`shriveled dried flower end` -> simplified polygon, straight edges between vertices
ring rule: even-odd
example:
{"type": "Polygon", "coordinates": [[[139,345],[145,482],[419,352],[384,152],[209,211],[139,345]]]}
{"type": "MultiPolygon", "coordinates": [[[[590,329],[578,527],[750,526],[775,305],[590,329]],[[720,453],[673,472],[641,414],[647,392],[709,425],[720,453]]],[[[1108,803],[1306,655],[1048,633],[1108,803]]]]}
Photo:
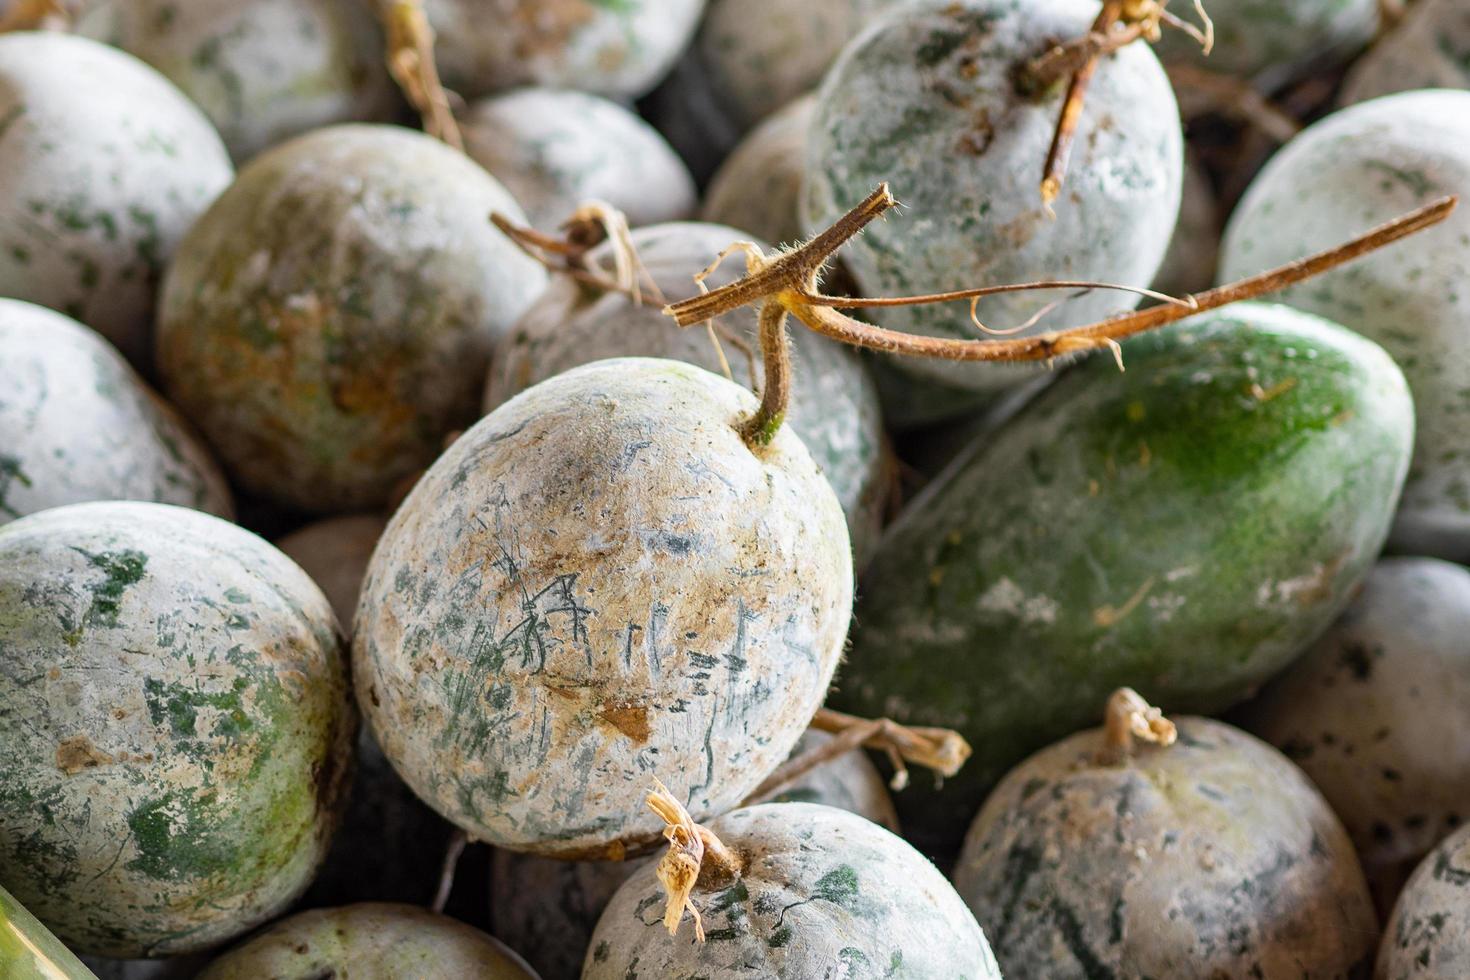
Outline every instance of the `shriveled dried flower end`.
{"type": "Polygon", "coordinates": [[[1100,764],[1117,764],[1132,755],[1135,739],[1160,746],[1173,745],[1177,737],[1176,725],[1164,716],[1160,709],[1151,705],[1132,689],[1124,687],[1117,690],[1110,697],[1106,707],[1104,729],[1104,745],[1097,758],[1100,764]]]}
{"type": "Polygon", "coordinates": [[[655,777],[654,789],[646,798],[647,805],[665,822],[664,836],[669,842],[669,849],[656,865],[655,872],[668,897],[663,922],[671,935],[676,935],[686,910],[693,916],[697,942],[705,942],[702,916],[691,898],[695,889],[714,890],[732,885],[742,872],[742,862],[712,832],[694,822],[684,805],[655,777]]]}

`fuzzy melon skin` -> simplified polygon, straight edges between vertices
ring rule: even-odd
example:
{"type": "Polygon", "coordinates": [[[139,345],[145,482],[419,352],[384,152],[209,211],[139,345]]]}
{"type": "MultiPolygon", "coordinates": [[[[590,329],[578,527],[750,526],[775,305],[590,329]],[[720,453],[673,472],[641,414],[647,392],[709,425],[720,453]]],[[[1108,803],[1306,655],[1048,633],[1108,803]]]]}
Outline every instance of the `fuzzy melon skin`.
{"type": "Polygon", "coordinates": [[[1272,748],[1227,724],[1203,718],[1178,718],[1179,741],[1168,749],[1141,745],[1133,758],[1113,767],[1094,762],[1103,742],[1101,728],[1077,734],[1026,759],[1001,782],[975,819],[952,878],[992,942],[1007,976],[1073,980],[1105,978],[1190,977],[1366,979],[1379,933],[1369,894],[1348,837],[1326,802],[1300,771],[1272,748]]]}
{"type": "Polygon", "coordinates": [[[1414,867],[1443,836],[1470,816],[1470,749],[1462,735],[1470,726],[1470,653],[1464,641],[1470,634],[1470,571],[1436,559],[1394,558],[1381,561],[1367,577],[1363,591],[1315,646],[1263,692],[1240,717],[1244,727],[1281,749],[1314,781],[1346,825],[1381,908],[1386,910],[1414,867]]]}
{"type": "Polygon", "coordinates": [[[157,356],[166,392],[203,430],[238,485],[265,499],[305,511],[333,513],[385,505],[396,481],[436,458],[445,434],[472,421],[491,347],[546,283],[544,271],[487,222],[492,209],[523,221],[521,210],[501,185],[467,158],[425,135],[391,126],[346,125],[317,130],[257,157],[191,230],[167,276],[158,327],[157,356]]]}
{"type": "Polygon", "coordinates": [[[186,230],[234,176],[224,145],[204,115],[164,77],[133,57],[93,41],[51,32],[19,32],[0,37],[0,175],[0,295],[52,307],[100,331],[140,369],[147,369],[156,290],[166,264],[186,230]]]}
{"type": "MultiPolygon", "coordinates": [[[[1179,206],[1183,158],[1178,108],[1164,72],[1146,46],[1129,45],[1101,64],[1088,93],[1063,191],[1049,217],[1039,195],[1041,172],[1061,108],[1061,92],[1035,99],[1018,94],[1012,71],[1061,39],[1085,35],[1099,7],[1090,0],[927,0],[902,6],[875,22],[845,49],[821,86],[809,147],[802,215],[809,233],[825,228],[886,180],[905,207],[902,216],[875,224],[843,248],[843,260],[866,296],[899,296],[1001,283],[1067,278],[1141,285],[1152,281],[1170,240],[1179,206]]],[[[912,373],[973,390],[995,390],[1033,375],[1036,367],[900,358],[894,363],[912,373]]],[[[962,303],[870,310],[873,320],[892,330],[972,340],[977,334],[962,303]]],[[[1099,291],[1063,302],[1029,329],[1031,333],[1089,322],[1137,304],[1138,296],[1099,291]]],[[[997,328],[1023,324],[1056,296],[1019,293],[982,299],[980,321],[997,328]]]]}
{"type": "Polygon", "coordinates": [[[738,131],[746,131],[794,99],[816,87],[845,45],[878,16],[906,0],[807,0],[795,4],[786,0],[711,0],[692,50],[704,67],[721,106],[738,131]]]}
{"type": "Polygon", "coordinates": [[[584,967],[583,980],[650,980],[667,977],[698,976],[718,980],[741,977],[803,980],[807,978],[905,976],[984,980],[1002,975],[984,935],[947,881],[927,860],[901,839],[854,814],[817,804],[791,803],[744,807],[705,825],[745,861],[745,871],[733,886],[714,893],[694,893],[703,916],[707,942],[696,944],[689,922],[671,939],[662,923],[665,896],[651,864],[643,866],[614,896],[598,923],[584,967]]]}
{"type": "MultiPolygon", "coordinates": [[[[495,349],[484,405],[488,412],[528,387],[573,367],[604,358],[628,356],[662,357],[690,363],[720,374],[720,360],[705,329],[678,329],[655,302],[639,306],[620,294],[595,295],[568,278],[555,279],[495,349]]],[[[875,385],[855,353],[794,323],[789,326],[794,378],[788,422],[827,477],[843,508],[859,565],[878,536],[890,487],[891,466],[875,385]]],[[[692,279],[731,243],[750,237],[736,228],[699,223],[672,223],[635,230],[632,239],[643,267],[668,303],[699,294],[692,279]]],[[[763,376],[758,361],[757,310],[750,308],[721,318],[722,325],[746,343],[747,351],[723,340],[721,345],[735,381],[745,387],[763,376]]],[[[731,283],[745,273],[742,260],[736,255],[705,281],[710,290],[731,283]]],[[[610,268],[611,254],[604,246],[590,258],[610,268]]]]}
{"type": "MultiPolygon", "coordinates": [[[[1187,63],[1207,70],[1252,80],[1263,90],[1275,89],[1308,73],[1311,69],[1341,64],[1370,42],[1379,24],[1378,0],[1214,0],[1205,6],[1214,26],[1214,45],[1207,57],[1198,41],[1182,31],[1165,28],[1159,47],[1160,57],[1167,62],[1187,63]]],[[[1187,9],[1172,11],[1198,24],[1198,17],[1187,9]]]]}
{"type": "MultiPolygon", "coordinates": [[[[1470,308],[1470,210],[1461,207],[1440,225],[1408,241],[1278,294],[1283,303],[1332,319],[1382,344],[1404,369],[1414,396],[1419,426],[1415,457],[1391,539],[1395,550],[1462,561],[1470,558],[1470,308]]],[[[1220,279],[1229,281],[1328,246],[1446,194],[1470,195],[1470,92],[1432,90],[1390,96],[1340,110],[1305,131],[1275,155],[1251,185],[1230,219],[1222,249],[1220,279]]]]}
{"type": "Polygon", "coordinates": [[[247,931],[285,909],[309,883],[337,821],[355,724],[335,620],[321,592],[287,558],[244,530],[195,511],[150,503],[108,502],[54,508],[0,528],[0,773],[0,881],[77,951],[113,957],[169,955],[203,949],[247,931]]]}
{"type": "Polygon", "coordinates": [[[398,106],[392,81],[384,64],[384,40],[370,9],[355,0],[90,0],[76,26],[77,32],[128,51],[161,72],[205,111],[234,158],[242,161],[273,145],[311,129],[342,122],[388,119],[398,106]]]}
{"type": "Polygon", "coordinates": [[[1419,865],[1401,893],[1386,926],[1376,965],[1375,980],[1459,980],[1470,972],[1470,876],[1470,825],[1451,833],[1419,865]]]}
{"type": "Polygon", "coordinates": [[[758,457],[746,448],[735,427],[757,407],[751,393],[693,366],[669,360],[621,358],[582,366],[531,387],[474,425],[430,468],[395,515],[373,556],[358,606],[353,652],[358,699],[385,754],[422,799],[478,839],[517,850],[574,858],[620,856],[626,846],[653,843],[662,827],[643,802],[654,772],[699,816],[729,810],[784,758],[823,699],[841,650],[851,610],[852,567],[845,521],[835,495],[789,426],[758,457]]]}
{"type": "Polygon", "coordinates": [[[416,906],[384,903],[361,903],[340,908],[314,910],[291,916],[216,960],[199,975],[199,980],[260,980],[264,978],[350,977],[354,980],[400,980],[404,978],[476,978],[480,980],[537,980],[536,976],[515,953],[493,938],[465,924],[416,906]]]}
{"type": "Polygon", "coordinates": [[[1470,8],[1457,0],[1416,0],[1396,26],[1356,62],[1345,77],[1338,104],[1349,105],[1390,94],[1419,89],[1470,89],[1470,8]]]}
{"type": "MultiPolygon", "coordinates": [[[[581,967],[599,917],[619,886],[648,861],[607,862],[561,861],[497,849],[492,862],[490,908],[494,933],[525,956],[544,980],[580,980],[581,967]]],[[[855,813],[897,833],[897,819],[885,782],[862,750],[853,750],[810,771],[793,785],[772,796],[768,802],[822,804],[855,813]]],[[[792,758],[833,738],[809,728],[791,751],[792,758]]]]}
{"type": "Polygon", "coordinates": [[[697,205],[694,182],[683,162],[657,131],[628,109],[609,99],[582,92],[541,88],[526,88],[474,102],[459,119],[467,153],[509,189],[535,228],[551,231],[569,218],[578,207],[592,200],[603,201],[623,212],[632,227],[687,218],[697,205]]]}
{"type": "Polygon", "coordinates": [[[792,245],[806,238],[799,213],[804,178],[808,135],[815,113],[815,96],[807,93],[757,125],[724,162],[710,181],[700,213],[702,221],[740,228],[763,241],[792,245]]]}
{"type": "Polygon", "coordinates": [[[424,7],[436,36],[435,56],[445,86],[468,98],[525,85],[570,88],[622,99],[634,99],[647,93],[667,74],[693,35],[706,0],[426,0],[424,7]]]}
{"type": "Polygon", "coordinates": [[[963,770],[936,795],[922,779],[895,800],[909,837],[942,854],[954,848],[988,787],[1027,754],[1089,723],[1114,688],[1133,685],[1151,702],[1213,712],[1241,699],[1303,651],[1336,617],[1379,554],[1406,471],[1413,430],[1412,408],[1402,374],[1377,345],[1317,318],[1284,307],[1239,304],[1124,344],[1125,374],[1104,356],[1071,368],[937,477],[886,532],[864,578],[851,651],[832,704],[858,714],[959,729],[976,749],[963,770]]]}
{"type": "Polygon", "coordinates": [[[0,524],[50,507],[93,500],[136,499],[191,507],[229,519],[234,516],[231,493],[217,464],[177,412],[154,393],[112,346],[91,330],[58,312],[26,302],[0,298],[0,524]]]}

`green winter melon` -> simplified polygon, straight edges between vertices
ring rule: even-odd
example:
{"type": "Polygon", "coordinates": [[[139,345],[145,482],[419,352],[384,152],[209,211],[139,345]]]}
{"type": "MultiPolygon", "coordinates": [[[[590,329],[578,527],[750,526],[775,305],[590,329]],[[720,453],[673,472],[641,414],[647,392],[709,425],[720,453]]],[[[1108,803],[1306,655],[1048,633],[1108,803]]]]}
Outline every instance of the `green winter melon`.
{"type": "Polygon", "coordinates": [[[323,594],[284,556],[243,529],[195,511],[149,503],[83,503],[43,511],[0,529],[0,882],[77,951],[115,957],[167,955],[206,948],[248,931],[288,907],[309,883],[338,820],[355,723],[335,620],[323,594]]]}
{"type": "Polygon", "coordinates": [[[204,110],[236,160],[244,160],[277,143],[311,129],[342,122],[388,120],[398,107],[392,80],[386,70],[384,40],[370,6],[358,0],[86,0],[76,31],[123,49],[158,69],[204,110]]]}
{"type": "Polygon", "coordinates": [[[538,980],[522,959],[495,939],[463,923],[415,906],[384,903],[364,903],[338,908],[307,911],[285,919],[217,959],[199,975],[198,980],[300,980],[451,980],[538,980]]]}
{"type": "Polygon", "coordinates": [[[1402,374],[1377,345],[1323,320],[1282,307],[1240,303],[1124,344],[1122,375],[1110,357],[1095,357],[1069,370],[966,453],[911,503],[881,541],[862,584],[853,645],[832,703],[858,714],[956,728],[974,745],[975,754],[937,797],[919,782],[896,799],[909,835],[938,850],[952,849],[989,786],[1028,753],[1089,723],[1109,691],[1124,684],[1184,710],[1213,711],[1239,700],[1296,656],[1334,619],[1379,554],[1405,474],[1413,436],[1413,411],[1402,374]]]}
{"type": "Polygon", "coordinates": [[[1377,923],[1361,870],[1342,826],[1309,780],[1277,751],[1227,724],[1205,718],[1181,718],[1173,745],[1144,745],[1129,753],[1112,750],[1102,728],[1079,733],[1032,756],[1006,776],[976,817],[952,878],[993,944],[1007,977],[1076,980],[1107,978],[1310,978],[1324,980],[1365,980],[1377,940],[1377,923]]]}
{"type": "Polygon", "coordinates": [[[753,394],[724,379],[681,361],[619,357],[577,367],[526,389],[470,428],[425,474],[392,519],[371,560],[359,602],[353,640],[357,699],[392,765],[426,802],[478,839],[516,850],[573,858],[614,857],[657,840],[661,825],[641,804],[654,771],[701,817],[733,808],[783,760],[822,702],[845,640],[852,600],[851,547],[839,501],[791,426],[783,426],[768,445],[752,450],[738,431],[758,407],[753,394]]]}
{"type": "Polygon", "coordinates": [[[187,423],[146,385],[114,348],[93,331],[52,310],[17,300],[0,299],[0,524],[49,507],[92,500],[134,499],[188,506],[227,518],[233,517],[233,502],[222,473],[187,423]]]}
{"type": "Polygon", "coordinates": [[[166,264],[186,230],[233,178],[233,169],[223,144],[205,116],[163,76],[133,57],[96,42],[63,34],[22,32],[0,36],[0,276],[0,294],[55,308],[101,332],[140,369],[147,370],[156,292],[166,264]]]}
{"type": "Polygon", "coordinates": [[[1376,965],[1375,980],[1461,980],[1470,974],[1470,825],[1452,832],[1423,860],[1405,886],[1387,922],[1376,965]]]}
{"type": "Polygon", "coordinates": [[[202,429],[239,487],[279,505],[326,513],[385,505],[397,480],[422,468],[439,454],[445,434],[473,420],[492,345],[545,285],[545,273],[487,221],[492,210],[523,218],[506,189],[470,160],[426,135],[391,126],[348,125],[317,130],[256,157],[190,231],[167,275],[158,326],[157,357],[166,392],[202,429]]]}

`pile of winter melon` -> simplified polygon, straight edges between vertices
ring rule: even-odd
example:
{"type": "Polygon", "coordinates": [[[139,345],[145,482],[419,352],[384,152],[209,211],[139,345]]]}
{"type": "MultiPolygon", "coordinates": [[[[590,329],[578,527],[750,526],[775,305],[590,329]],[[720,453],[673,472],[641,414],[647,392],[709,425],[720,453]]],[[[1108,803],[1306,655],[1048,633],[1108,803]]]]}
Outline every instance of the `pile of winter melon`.
{"type": "Polygon", "coordinates": [[[1470,971],[1470,223],[1470,30],[1461,0],[1202,0],[554,0],[0,0],[0,978],[137,980],[663,980],[1139,980],[1165,978],[1463,980],[1470,971]]]}

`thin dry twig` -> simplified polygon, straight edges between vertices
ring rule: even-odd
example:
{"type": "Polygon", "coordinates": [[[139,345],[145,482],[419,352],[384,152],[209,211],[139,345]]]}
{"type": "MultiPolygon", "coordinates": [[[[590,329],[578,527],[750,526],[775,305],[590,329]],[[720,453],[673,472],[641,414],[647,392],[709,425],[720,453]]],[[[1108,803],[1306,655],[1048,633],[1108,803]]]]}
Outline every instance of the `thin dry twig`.
{"type": "Polygon", "coordinates": [[[443,912],[452,891],[459,862],[468,843],[468,837],[464,831],[456,828],[448,842],[442,863],[435,895],[430,905],[431,912],[439,913],[443,912]]]}
{"type": "Polygon", "coordinates": [[[654,302],[662,304],[666,300],[639,258],[624,214],[605,202],[591,201],[581,205],[561,227],[562,237],[551,236],[519,224],[501,212],[492,212],[489,217],[492,223],[526,254],[554,273],[568,275],[583,284],[601,291],[619,293],[627,296],[639,305],[643,304],[645,289],[654,302]],[[589,253],[605,241],[610,241],[614,268],[610,277],[607,270],[590,267],[588,260],[589,253]]]}
{"type": "Polygon", "coordinates": [[[442,84],[433,53],[435,34],[424,13],[422,0],[383,0],[382,16],[386,37],[386,63],[390,73],[422,120],[426,133],[463,152],[464,144],[453,110],[450,95],[442,84]]]}

